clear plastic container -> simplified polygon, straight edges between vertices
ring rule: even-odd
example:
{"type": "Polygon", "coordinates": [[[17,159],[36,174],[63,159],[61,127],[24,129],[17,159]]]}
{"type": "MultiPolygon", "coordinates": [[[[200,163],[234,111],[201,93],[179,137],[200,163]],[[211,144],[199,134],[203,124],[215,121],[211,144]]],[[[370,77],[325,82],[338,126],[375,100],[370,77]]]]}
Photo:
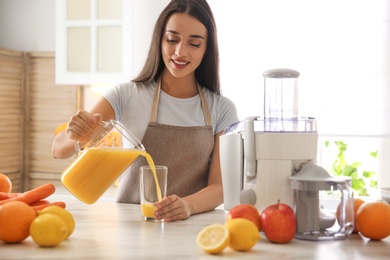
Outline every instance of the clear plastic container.
{"type": "Polygon", "coordinates": [[[274,69],[263,72],[264,80],[264,118],[269,119],[293,119],[298,118],[298,78],[300,74],[299,72],[294,70],[288,69],[274,69]]]}

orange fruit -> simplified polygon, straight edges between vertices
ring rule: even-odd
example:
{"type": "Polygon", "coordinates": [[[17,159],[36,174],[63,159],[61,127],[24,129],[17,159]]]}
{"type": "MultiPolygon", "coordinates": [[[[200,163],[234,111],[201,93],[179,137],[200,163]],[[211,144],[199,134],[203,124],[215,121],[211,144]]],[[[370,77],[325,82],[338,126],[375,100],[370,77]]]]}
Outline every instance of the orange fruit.
{"type": "Polygon", "coordinates": [[[24,240],[30,235],[29,231],[30,225],[35,218],[36,214],[35,210],[27,204],[23,202],[17,201],[10,201],[0,206],[0,240],[1,240],[7,243],[18,243],[24,240]]]}
{"type": "Polygon", "coordinates": [[[390,205],[385,202],[381,201],[364,202],[359,208],[356,215],[356,224],[359,231],[364,237],[369,238],[373,240],[380,240],[389,236],[390,234],[390,205]]]}
{"type": "MultiPolygon", "coordinates": [[[[356,214],[358,209],[365,201],[361,199],[357,198],[354,198],[354,228],[353,233],[358,233],[359,231],[356,224],[356,214]]],[[[336,215],[338,223],[340,224],[339,215],[340,215],[339,210],[340,212],[340,206],[339,204],[336,211],[336,215]]]]}
{"type": "Polygon", "coordinates": [[[0,173],[0,192],[10,193],[12,189],[12,183],[8,176],[2,173],[0,173]]]}
{"type": "Polygon", "coordinates": [[[56,135],[60,132],[66,130],[67,128],[68,123],[66,122],[67,123],[63,123],[56,128],[55,131],[55,135],[56,135]]]}

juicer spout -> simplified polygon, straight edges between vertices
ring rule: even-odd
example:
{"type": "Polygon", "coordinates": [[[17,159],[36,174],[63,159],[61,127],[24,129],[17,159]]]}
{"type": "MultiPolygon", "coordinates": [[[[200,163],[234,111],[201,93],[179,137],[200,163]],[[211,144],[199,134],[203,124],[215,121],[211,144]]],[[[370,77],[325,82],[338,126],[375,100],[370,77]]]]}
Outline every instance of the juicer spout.
{"type": "Polygon", "coordinates": [[[256,116],[252,116],[254,117],[247,117],[245,120],[244,125],[245,123],[244,132],[244,156],[245,164],[244,174],[249,177],[255,177],[256,175],[256,163],[256,142],[254,128],[254,120],[259,117],[256,116]]]}

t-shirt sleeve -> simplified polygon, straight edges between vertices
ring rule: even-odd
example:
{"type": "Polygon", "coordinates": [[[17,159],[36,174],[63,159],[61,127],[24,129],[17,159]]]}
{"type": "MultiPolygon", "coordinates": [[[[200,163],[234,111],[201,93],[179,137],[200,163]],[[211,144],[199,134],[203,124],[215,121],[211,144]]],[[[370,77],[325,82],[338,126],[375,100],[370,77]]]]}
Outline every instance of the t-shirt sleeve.
{"type": "Polygon", "coordinates": [[[128,98],[131,93],[131,90],[134,86],[134,84],[124,84],[124,83],[115,86],[106,91],[103,95],[105,97],[112,107],[114,111],[116,116],[116,120],[119,121],[121,120],[121,111],[123,111],[126,104],[125,103],[129,100],[128,98]]]}
{"type": "Polygon", "coordinates": [[[229,126],[234,123],[238,122],[238,118],[237,111],[235,105],[231,100],[226,97],[221,96],[218,115],[216,127],[215,129],[216,133],[220,133],[219,132],[224,130],[229,126]]]}

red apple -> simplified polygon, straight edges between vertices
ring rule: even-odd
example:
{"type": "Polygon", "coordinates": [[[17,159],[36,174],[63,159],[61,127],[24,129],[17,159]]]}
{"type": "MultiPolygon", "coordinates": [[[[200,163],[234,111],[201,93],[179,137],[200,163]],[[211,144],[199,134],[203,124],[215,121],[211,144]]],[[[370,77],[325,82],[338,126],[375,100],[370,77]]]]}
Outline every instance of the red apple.
{"type": "Polygon", "coordinates": [[[278,203],[270,206],[263,210],[261,214],[261,226],[264,233],[267,239],[272,242],[277,243],[286,243],[292,240],[296,233],[296,218],[295,214],[293,210],[289,205],[281,203],[278,200],[278,203]]]}
{"type": "Polygon", "coordinates": [[[230,209],[226,217],[226,221],[228,221],[235,218],[243,218],[247,219],[251,221],[257,226],[259,231],[261,230],[260,215],[258,209],[254,206],[250,204],[239,204],[230,209]]]}

